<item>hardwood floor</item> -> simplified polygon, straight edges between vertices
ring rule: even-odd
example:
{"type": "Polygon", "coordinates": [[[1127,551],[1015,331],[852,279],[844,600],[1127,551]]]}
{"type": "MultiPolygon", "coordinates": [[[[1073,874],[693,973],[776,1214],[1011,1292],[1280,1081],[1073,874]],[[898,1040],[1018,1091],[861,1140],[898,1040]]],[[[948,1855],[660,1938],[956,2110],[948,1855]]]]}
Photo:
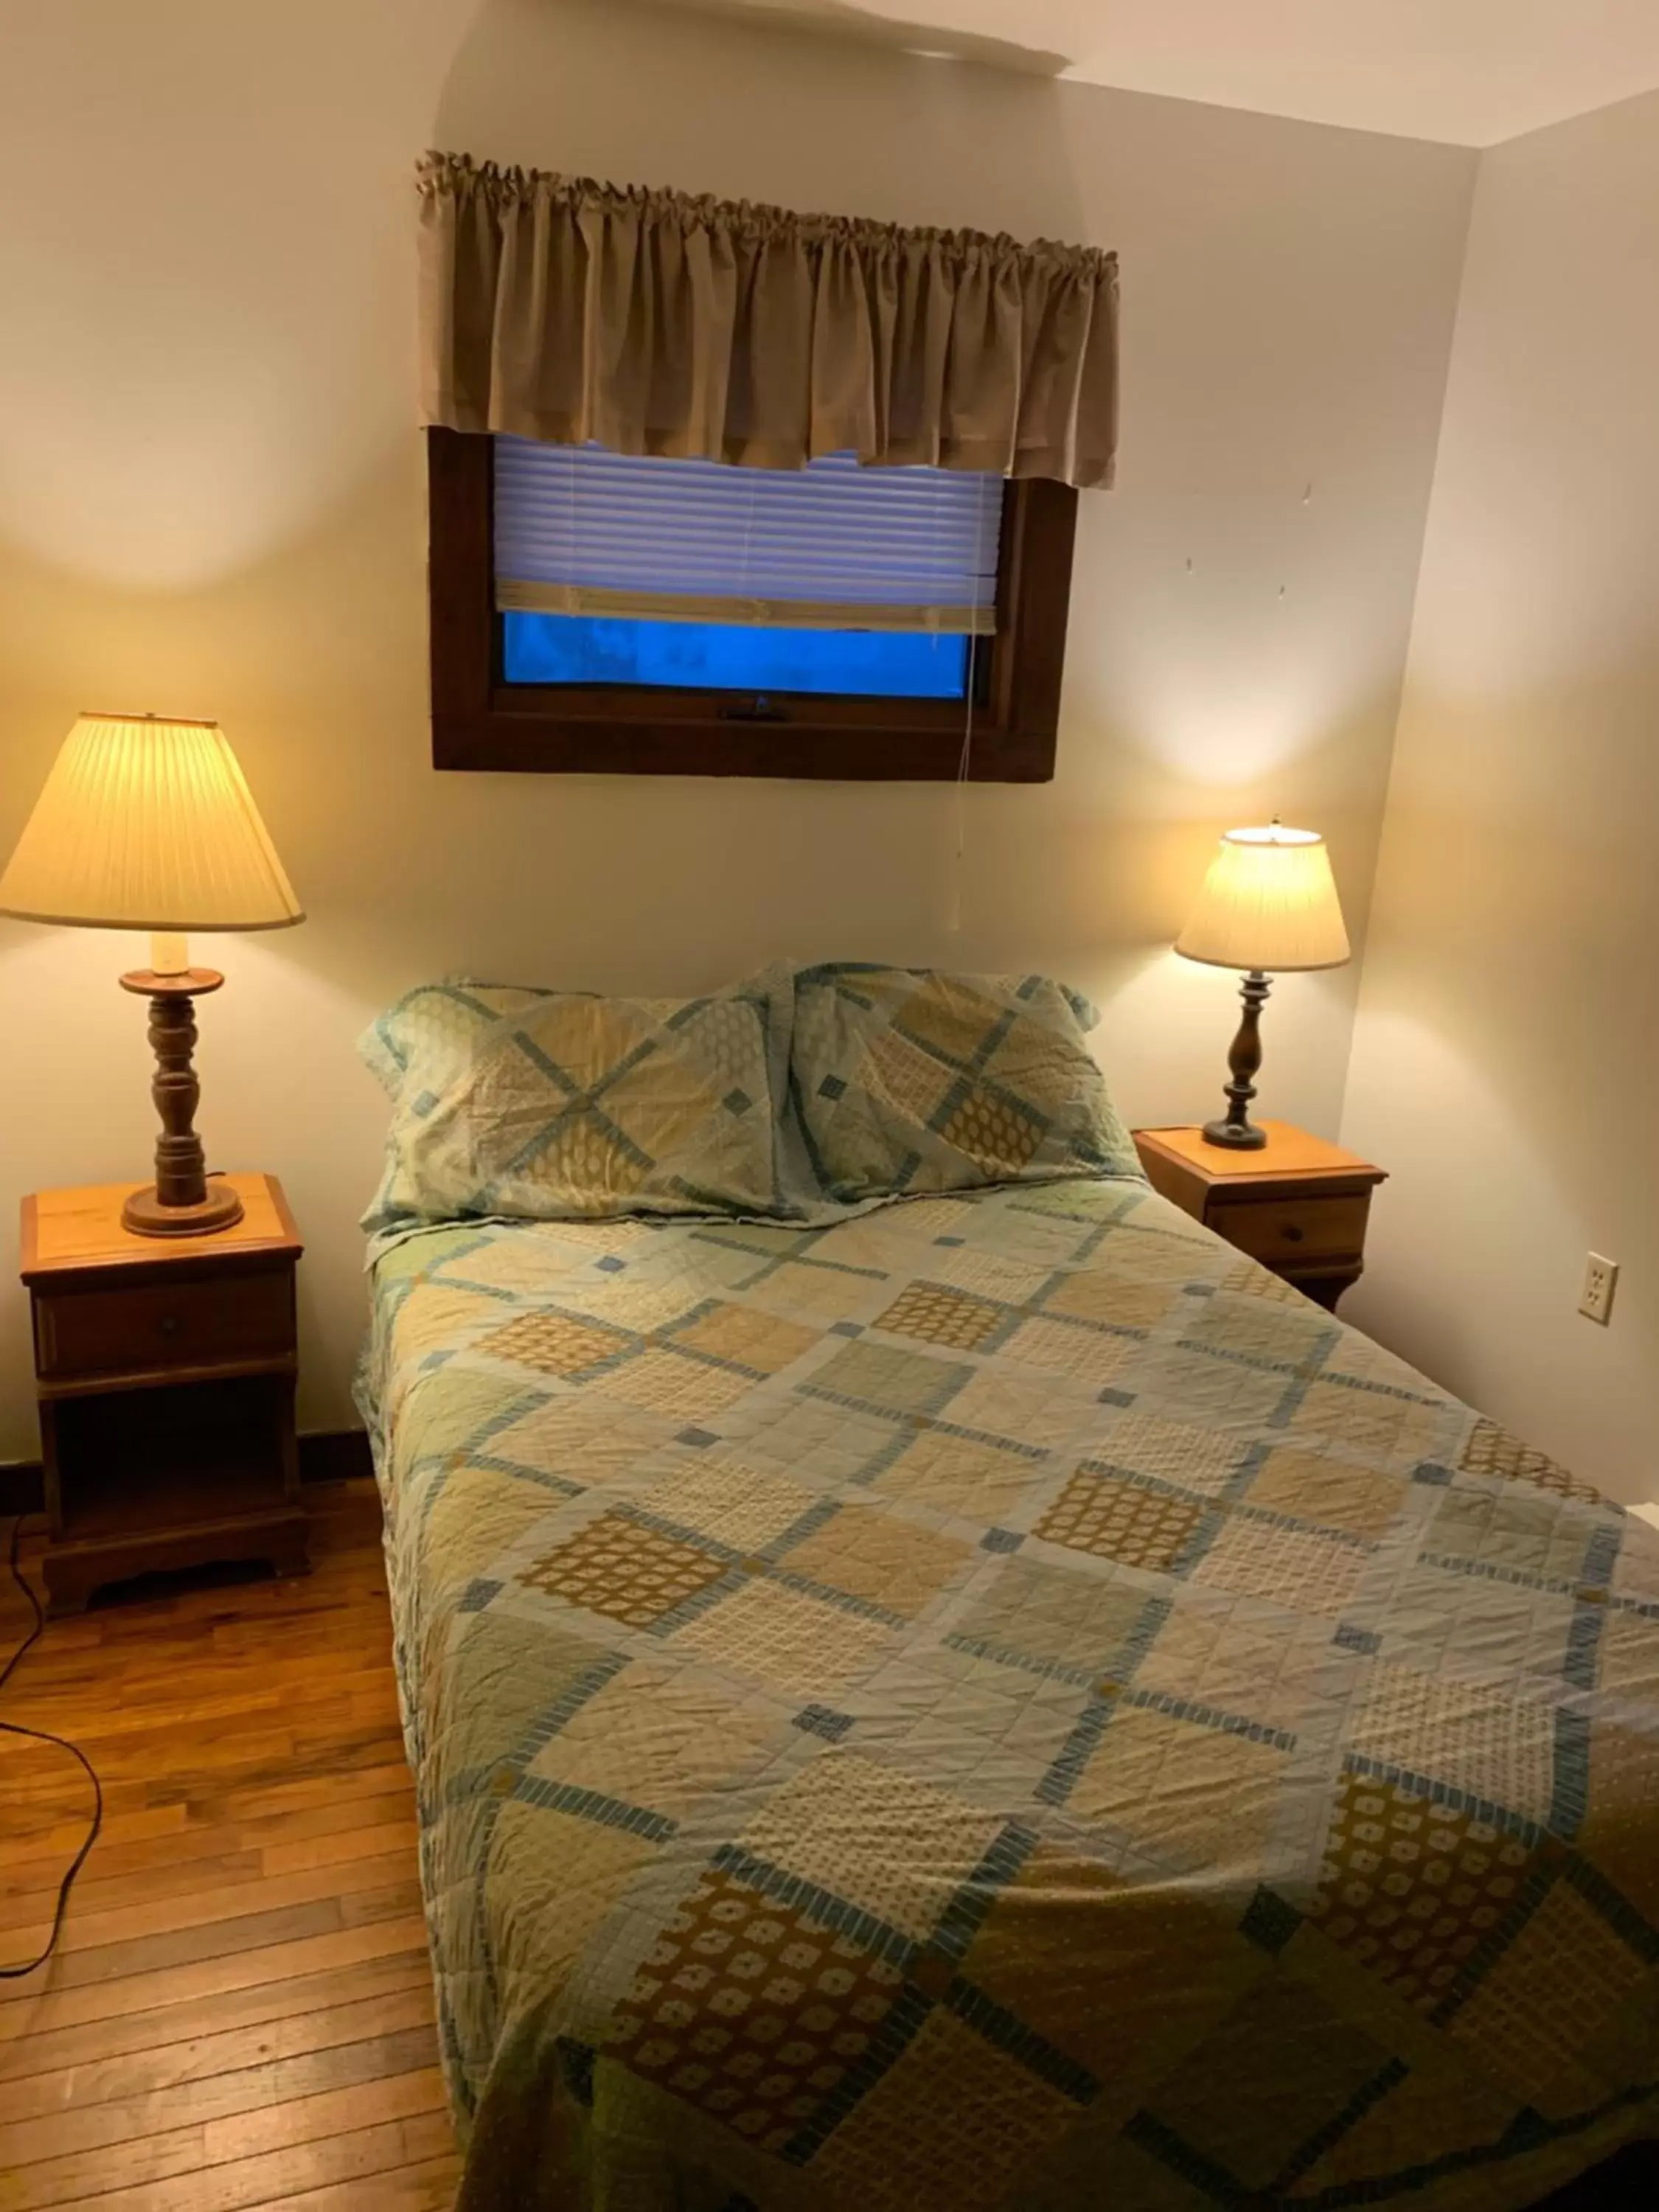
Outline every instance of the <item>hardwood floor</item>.
{"type": "MultiPolygon", "coordinates": [[[[438,2066],[417,1877],[413,1798],[398,1730],[375,1492],[359,1482],[307,1486],[315,1568],[309,1578],[197,1589],[52,1622],[3,1692],[3,1716],[77,1740],[101,1774],[106,1805],[103,1836],[77,1879],[58,1956],[26,1981],[0,1982],[0,2212],[88,2205],[100,2212],[222,2212],[276,2205],[289,2212],[416,2212],[452,2203],[458,2171],[438,2066]]],[[[84,1832],[90,1786],[65,1753],[0,1736],[0,1965],[27,1959],[46,1940],[57,1881],[84,1832]]],[[[29,1617],[10,1588],[0,1594],[0,1659],[22,1635],[29,1617]]]]}

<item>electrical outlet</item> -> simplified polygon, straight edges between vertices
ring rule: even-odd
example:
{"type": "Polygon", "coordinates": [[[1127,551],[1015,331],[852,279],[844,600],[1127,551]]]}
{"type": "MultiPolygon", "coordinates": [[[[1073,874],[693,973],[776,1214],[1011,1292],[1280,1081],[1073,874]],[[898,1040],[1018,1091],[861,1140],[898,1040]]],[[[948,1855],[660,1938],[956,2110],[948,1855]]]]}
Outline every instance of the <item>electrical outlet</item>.
{"type": "Polygon", "coordinates": [[[1578,1310],[1583,1316],[1603,1326],[1608,1324],[1620,1270],[1617,1263],[1593,1252],[1588,1255],[1578,1310]]]}

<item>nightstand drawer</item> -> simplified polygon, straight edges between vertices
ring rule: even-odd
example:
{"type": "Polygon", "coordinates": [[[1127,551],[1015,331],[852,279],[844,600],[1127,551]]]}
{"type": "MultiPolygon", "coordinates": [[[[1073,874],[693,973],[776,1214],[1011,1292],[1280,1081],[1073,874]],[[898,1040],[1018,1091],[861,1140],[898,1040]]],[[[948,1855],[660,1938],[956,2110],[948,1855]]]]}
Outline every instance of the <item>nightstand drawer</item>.
{"type": "Polygon", "coordinates": [[[198,1368],[292,1355],[295,1343],[293,1272],[286,1267],[214,1280],[117,1289],[37,1294],[35,1304],[37,1366],[41,1378],[198,1368]]]}
{"type": "Polygon", "coordinates": [[[1208,1224],[1236,1247],[1271,1267],[1292,1266],[1333,1257],[1358,1255],[1364,1250],[1370,1201],[1369,1192],[1342,1197],[1234,1200],[1212,1204],[1206,1217],[1208,1224]]]}

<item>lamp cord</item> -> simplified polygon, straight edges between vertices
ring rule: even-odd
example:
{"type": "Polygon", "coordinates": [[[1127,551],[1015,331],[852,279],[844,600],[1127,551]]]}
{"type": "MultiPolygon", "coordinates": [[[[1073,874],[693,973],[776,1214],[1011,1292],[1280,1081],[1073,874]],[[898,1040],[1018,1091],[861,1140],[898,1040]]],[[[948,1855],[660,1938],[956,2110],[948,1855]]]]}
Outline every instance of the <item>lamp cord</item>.
{"type": "MultiPolygon", "coordinates": [[[[35,1972],[50,1958],[59,1939],[71,1887],[100,1832],[104,1809],[101,1785],[93,1764],[79,1747],[59,1735],[0,1719],[0,1733],[52,1745],[72,1754],[92,1782],[94,1795],[94,1808],[88,1832],[59,1884],[51,1931],[44,1948],[25,1965],[0,1966],[0,1979],[22,1978],[35,1972]]],[[[22,1514],[15,1516],[9,1549],[9,1567],[13,1582],[26,1598],[33,1613],[33,1625],[0,1671],[0,1689],[3,1689],[22,1659],[42,1635],[46,1620],[40,1600],[19,1565],[22,1514]]]]}

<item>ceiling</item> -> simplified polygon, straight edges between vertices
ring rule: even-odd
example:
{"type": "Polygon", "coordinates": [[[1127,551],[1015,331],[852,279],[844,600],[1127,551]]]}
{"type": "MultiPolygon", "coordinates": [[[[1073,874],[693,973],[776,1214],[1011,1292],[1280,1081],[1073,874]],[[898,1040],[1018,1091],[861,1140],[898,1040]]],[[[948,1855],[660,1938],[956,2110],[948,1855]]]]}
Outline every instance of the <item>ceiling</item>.
{"type": "Polygon", "coordinates": [[[1370,130],[1484,146],[1659,86],[1659,0],[672,0],[714,12],[790,19],[923,51],[1070,76],[1082,81],[1370,130]]]}

